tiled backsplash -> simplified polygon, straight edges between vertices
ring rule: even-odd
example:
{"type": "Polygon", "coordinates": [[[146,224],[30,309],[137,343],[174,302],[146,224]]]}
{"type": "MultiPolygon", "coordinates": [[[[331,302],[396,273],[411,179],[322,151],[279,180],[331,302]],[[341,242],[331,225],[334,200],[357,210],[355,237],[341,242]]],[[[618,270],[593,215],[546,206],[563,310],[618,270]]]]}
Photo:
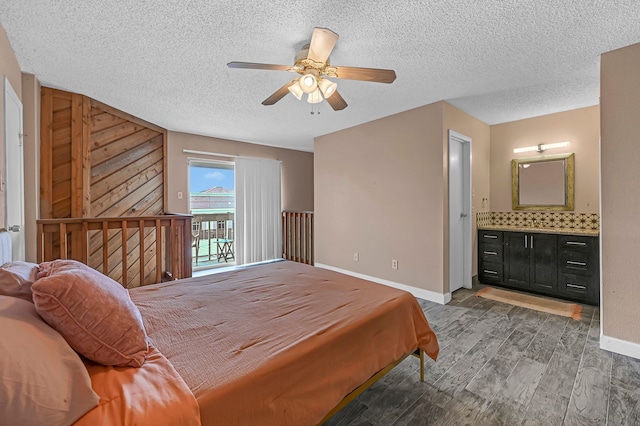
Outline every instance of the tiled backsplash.
{"type": "Polygon", "coordinates": [[[518,212],[485,212],[477,213],[476,219],[476,223],[478,227],[497,225],[498,226],[509,226],[522,227],[531,226],[535,223],[537,227],[544,228],[554,228],[587,229],[599,230],[599,214],[564,212],[518,212]]]}

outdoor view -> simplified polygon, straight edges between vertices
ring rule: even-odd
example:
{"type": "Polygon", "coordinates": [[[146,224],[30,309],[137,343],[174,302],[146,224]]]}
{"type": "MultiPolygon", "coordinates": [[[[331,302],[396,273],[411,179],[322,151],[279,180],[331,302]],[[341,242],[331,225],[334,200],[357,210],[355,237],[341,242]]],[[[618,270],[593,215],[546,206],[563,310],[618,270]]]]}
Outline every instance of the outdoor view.
{"type": "Polygon", "coordinates": [[[204,269],[223,264],[235,263],[234,248],[234,228],[235,199],[234,170],[232,165],[198,162],[191,162],[189,166],[190,213],[194,216],[192,233],[193,239],[193,269],[204,269]]]}

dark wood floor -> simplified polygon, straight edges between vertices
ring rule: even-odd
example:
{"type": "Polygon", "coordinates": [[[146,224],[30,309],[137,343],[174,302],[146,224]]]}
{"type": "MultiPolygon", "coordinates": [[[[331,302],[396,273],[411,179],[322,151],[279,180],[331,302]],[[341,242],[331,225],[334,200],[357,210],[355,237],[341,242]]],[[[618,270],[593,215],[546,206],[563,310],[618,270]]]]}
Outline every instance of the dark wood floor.
{"type": "Polygon", "coordinates": [[[475,290],[462,289],[455,292],[452,301],[445,306],[421,300],[426,316],[438,337],[441,349],[437,363],[427,359],[425,384],[419,381],[417,358],[408,358],[329,421],[328,425],[596,425],[640,425],[640,360],[604,351],[599,348],[599,309],[583,305],[583,317],[579,321],[475,297],[475,290]]]}

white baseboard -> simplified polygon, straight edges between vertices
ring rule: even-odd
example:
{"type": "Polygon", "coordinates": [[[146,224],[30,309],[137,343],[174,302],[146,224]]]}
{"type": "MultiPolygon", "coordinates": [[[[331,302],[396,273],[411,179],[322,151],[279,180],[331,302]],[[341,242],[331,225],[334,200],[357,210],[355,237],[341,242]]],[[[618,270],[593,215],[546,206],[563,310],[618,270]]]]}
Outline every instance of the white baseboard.
{"type": "Polygon", "coordinates": [[[379,278],[366,275],[319,263],[315,263],[314,266],[330,270],[362,279],[363,279],[406,291],[414,295],[415,297],[427,300],[444,305],[451,300],[451,293],[442,294],[428,290],[415,287],[379,278]]]}
{"type": "Polygon", "coordinates": [[[600,335],[600,348],[604,350],[635,358],[640,360],[640,344],[627,341],[603,335],[600,335]]]}

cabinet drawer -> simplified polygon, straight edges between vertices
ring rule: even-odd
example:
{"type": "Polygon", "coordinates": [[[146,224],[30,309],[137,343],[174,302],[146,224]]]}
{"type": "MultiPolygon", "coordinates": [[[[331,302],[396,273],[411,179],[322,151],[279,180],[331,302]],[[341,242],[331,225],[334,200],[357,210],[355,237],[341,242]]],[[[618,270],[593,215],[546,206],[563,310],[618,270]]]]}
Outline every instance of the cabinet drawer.
{"type": "Polygon", "coordinates": [[[598,244],[598,239],[595,237],[581,236],[563,235],[558,236],[558,244],[560,249],[567,249],[588,251],[592,251],[597,248],[598,244]]]}
{"type": "Polygon", "coordinates": [[[559,251],[559,261],[560,271],[570,274],[593,275],[596,271],[596,261],[590,251],[567,250],[565,249],[559,251]]]}
{"type": "Polygon", "coordinates": [[[503,265],[499,263],[483,263],[479,271],[479,280],[484,283],[499,283],[503,282],[503,265]]]}
{"type": "Polygon", "coordinates": [[[479,243],[481,244],[485,243],[496,244],[502,244],[503,240],[503,232],[501,231],[479,230],[479,243]]]}
{"type": "Polygon", "coordinates": [[[558,292],[564,295],[584,299],[590,299],[593,292],[592,288],[594,285],[592,278],[587,276],[565,273],[560,273],[559,275],[558,292]]]}
{"type": "Polygon", "coordinates": [[[484,244],[480,245],[480,256],[483,262],[487,262],[502,263],[503,261],[503,246],[496,244],[484,244]]]}

